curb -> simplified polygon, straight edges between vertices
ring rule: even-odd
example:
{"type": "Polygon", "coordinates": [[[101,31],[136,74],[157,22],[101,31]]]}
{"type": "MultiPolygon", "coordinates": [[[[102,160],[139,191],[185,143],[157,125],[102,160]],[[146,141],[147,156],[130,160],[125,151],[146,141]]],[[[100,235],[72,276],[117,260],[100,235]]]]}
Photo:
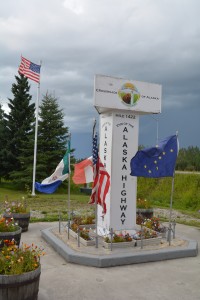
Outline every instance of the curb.
{"type": "Polygon", "coordinates": [[[197,241],[191,240],[183,238],[188,241],[188,245],[186,247],[182,247],[181,249],[177,247],[169,249],[161,249],[145,251],[142,250],[138,253],[134,253],[130,252],[126,253],[115,253],[108,255],[94,255],[85,253],[81,253],[77,251],[72,249],[61,240],[54,235],[51,231],[54,228],[52,227],[41,231],[42,238],[51,245],[53,249],[63,257],[67,262],[72,263],[89,266],[98,267],[100,268],[117,266],[134,264],[151,262],[182,258],[189,257],[193,257],[197,256],[198,252],[198,245],[197,241]]]}

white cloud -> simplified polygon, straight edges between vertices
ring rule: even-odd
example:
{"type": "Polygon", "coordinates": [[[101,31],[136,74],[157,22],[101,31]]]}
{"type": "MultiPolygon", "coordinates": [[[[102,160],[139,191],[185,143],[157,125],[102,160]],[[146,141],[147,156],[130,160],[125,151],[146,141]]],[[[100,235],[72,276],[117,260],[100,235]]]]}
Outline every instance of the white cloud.
{"type": "Polygon", "coordinates": [[[84,11],[83,5],[83,1],[73,0],[66,0],[63,2],[63,6],[68,9],[74,13],[78,15],[82,14],[84,11]]]}

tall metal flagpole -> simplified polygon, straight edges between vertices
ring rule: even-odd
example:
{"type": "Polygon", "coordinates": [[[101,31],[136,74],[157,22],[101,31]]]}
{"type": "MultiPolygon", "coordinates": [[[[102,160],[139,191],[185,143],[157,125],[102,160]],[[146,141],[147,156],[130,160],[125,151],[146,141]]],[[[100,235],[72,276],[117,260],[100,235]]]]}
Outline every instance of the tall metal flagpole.
{"type": "MultiPolygon", "coordinates": [[[[171,222],[172,224],[172,206],[173,202],[174,186],[175,173],[175,169],[174,167],[174,171],[172,179],[171,197],[170,198],[170,207],[169,222],[168,237],[169,245],[171,245],[171,238],[172,226],[171,222]]],[[[177,140],[177,156],[178,154],[179,149],[178,142],[178,131],[176,132],[177,140]]]]}
{"type": "MultiPolygon", "coordinates": [[[[97,221],[97,212],[98,214],[97,207],[97,195],[95,198],[95,233],[96,231],[95,237],[96,241],[95,243],[97,249],[98,247],[98,236],[97,221]]],[[[93,139],[95,135],[96,123],[96,119],[94,120],[93,131],[93,139]]]]}
{"type": "Polygon", "coordinates": [[[35,196],[35,183],[36,169],[36,165],[37,149],[37,145],[38,129],[38,119],[39,103],[40,87],[40,83],[39,81],[37,91],[36,108],[36,116],[35,131],[35,135],[34,150],[34,154],[33,171],[33,175],[32,192],[32,196],[35,196]]]}
{"type": "Polygon", "coordinates": [[[171,192],[170,203],[170,207],[169,222],[169,228],[168,237],[169,245],[171,245],[171,236],[172,226],[171,222],[172,218],[172,206],[173,200],[174,186],[174,182],[175,170],[172,178],[172,185],[171,192]]]}
{"type": "Polygon", "coordinates": [[[71,172],[70,167],[70,151],[69,151],[71,147],[71,133],[69,132],[68,148],[68,164],[69,168],[68,183],[68,239],[69,237],[70,220],[70,213],[71,215],[70,208],[71,210],[70,203],[70,176],[71,172]]]}

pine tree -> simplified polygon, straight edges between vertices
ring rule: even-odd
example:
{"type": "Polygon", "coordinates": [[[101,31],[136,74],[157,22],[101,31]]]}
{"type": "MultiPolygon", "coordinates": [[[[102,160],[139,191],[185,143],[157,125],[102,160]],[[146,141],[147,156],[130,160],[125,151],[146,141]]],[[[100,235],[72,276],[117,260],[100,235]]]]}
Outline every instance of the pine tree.
{"type": "Polygon", "coordinates": [[[68,127],[64,127],[64,117],[63,110],[59,108],[57,98],[48,93],[42,98],[42,103],[40,107],[38,127],[37,165],[36,170],[36,181],[40,181],[51,175],[60,161],[63,157],[67,149],[68,127]]]}
{"type": "Polygon", "coordinates": [[[2,106],[0,103],[0,143],[1,147],[0,148],[0,167],[1,165],[0,172],[0,180],[1,182],[1,178],[5,176],[6,174],[6,163],[5,159],[6,149],[7,140],[6,135],[6,129],[5,125],[4,112],[2,108],[2,106]]]}
{"type": "Polygon", "coordinates": [[[15,76],[16,82],[12,86],[11,90],[13,95],[13,99],[8,99],[9,101],[8,105],[10,110],[9,114],[5,114],[5,118],[7,134],[7,141],[8,141],[6,150],[7,154],[7,173],[10,179],[22,183],[24,178],[28,176],[28,179],[31,180],[31,172],[33,161],[33,154],[34,140],[33,142],[34,127],[35,115],[34,117],[35,108],[35,104],[30,104],[32,97],[29,93],[30,89],[30,86],[27,78],[22,75],[18,75],[20,76],[15,76]],[[25,165],[25,161],[27,160],[27,157],[30,158],[29,166],[25,165]],[[24,170],[28,168],[30,172],[24,174],[24,170]]]}

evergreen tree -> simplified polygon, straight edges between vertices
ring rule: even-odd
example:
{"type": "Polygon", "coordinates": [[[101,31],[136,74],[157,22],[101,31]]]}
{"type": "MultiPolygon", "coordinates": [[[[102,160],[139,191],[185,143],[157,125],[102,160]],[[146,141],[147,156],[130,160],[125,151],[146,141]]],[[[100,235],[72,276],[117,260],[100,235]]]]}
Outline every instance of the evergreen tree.
{"type": "Polygon", "coordinates": [[[32,97],[29,93],[30,87],[29,83],[27,78],[20,74],[19,76],[15,76],[16,82],[12,86],[13,99],[8,99],[9,101],[8,105],[10,110],[9,114],[5,114],[5,118],[7,139],[6,153],[7,157],[7,174],[9,178],[22,183],[25,176],[28,176],[31,181],[31,171],[25,174],[24,170],[28,168],[30,170],[32,169],[33,159],[32,161],[33,153],[33,149],[34,145],[33,138],[35,115],[34,117],[35,108],[35,104],[30,104],[32,97]],[[28,156],[32,162],[29,162],[29,166],[25,165],[28,156]]]}
{"type": "Polygon", "coordinates": [[[42,103],[40,107],[38,127],[38,143],[36,175],[36,181],[40,181],[51,175],[60,161],[63,157],[67,149],[68,127],[64,127],[64,117],[63,110],[59,108],[59,106],[56,98],[50,94],[47,93],[42,99],[42,103]]]}
{"type": "Polygon", "coordinates": [[[7,142],[6,135],[6,129],[5,125],[4,112],[2,108],[2,106],[0,103],[0,146],[1,144],[0,151],[0,167],[1,165],[0,172],[0,180],[1,182],[1,178],[5,176],[6,175],[5,152],[7,142]]]}

